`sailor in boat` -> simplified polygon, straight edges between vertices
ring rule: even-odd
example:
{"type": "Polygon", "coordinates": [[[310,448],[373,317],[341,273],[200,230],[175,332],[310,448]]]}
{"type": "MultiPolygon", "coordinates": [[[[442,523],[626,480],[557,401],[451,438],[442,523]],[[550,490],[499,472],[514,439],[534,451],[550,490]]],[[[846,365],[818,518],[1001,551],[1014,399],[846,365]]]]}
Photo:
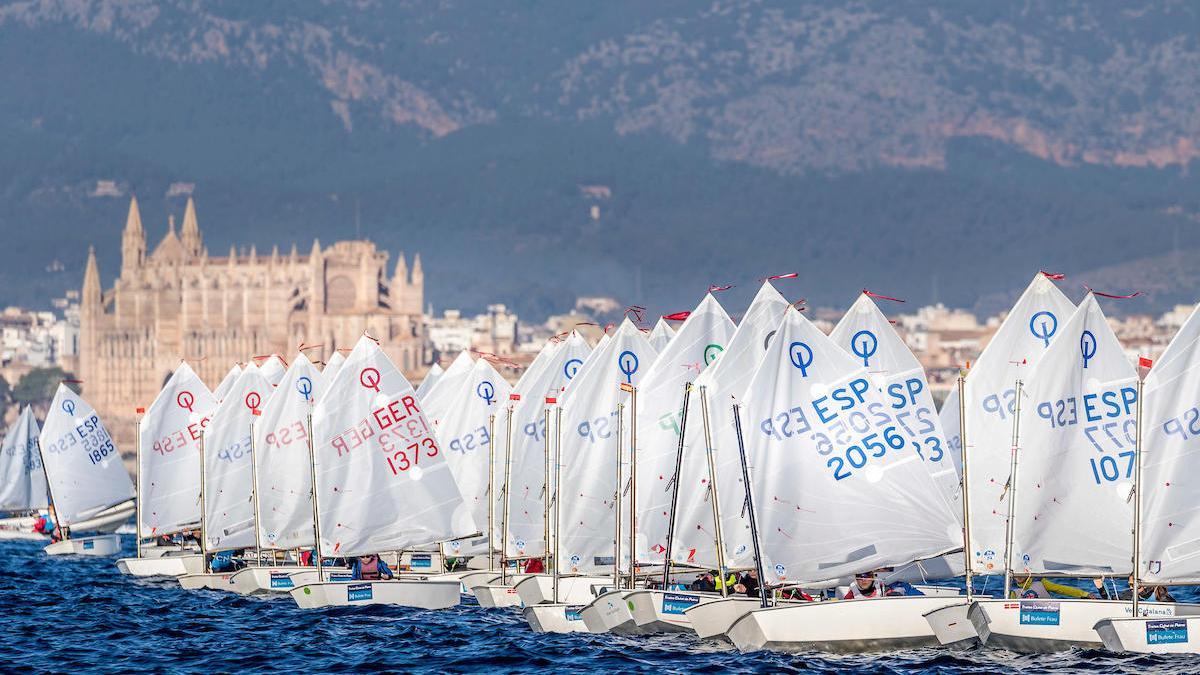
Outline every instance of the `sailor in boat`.
{"type": "Polygon", "coordinates": [[[1053,582],[1046,578],[1034,579],[1031,574],[1015,574],[1014,579],[1017,583],[1017,587],[1011,591],[1010,597],[1022,599],[1051,599],[1062,598],[1097,599],[1098,595],[1081,589],[1053,582]]]}
{"type": "Polygon", "coordinates": [[[33,528],[36,533],[51,536],[51,543],[56,543],[62,539],[60,528],[58,526],[55,517],[54,508],[52,504],[46,513],[40,515],[34,522],[33,528]]]}
{"type": "MultiPolygon", "coordinates": [[[[1157,602],[1175,603],[1176,601],[1165,586],[1157,585],[1140,585],[1139,590],[1139,600],[1148,601],[1152,599],[1157,602]]],[[[1110,589],[1105,586],[1103,576],[1092,579],[1100,597],[1107,600],[1132,600],[1132,592],[1133,578],[1130,574],[1129,581],[1130,587],[1117,593],[1115,589],[1110,589]]]]}
{"type": "Polygon", "coordinates": [[[393,574],[388,565],[375,554],[367,554],[356,559],[351,568],[352,580],[368,580],[372,581],[384,579],[389,580],[393,579],[393,574]]]}
{"type": "MultiPolygon", "coordinates": [[[[210,568],[212,572],[217,573],[233,572],[245,566],[244,562],[235,557],[235,551],[222,551],[215,554],[210,564],[210,568]]],[[[243,551],[238,551],[237,554],[245,553],[243,551]]]]}
{"type": "Polygon", "coordinates": [[[901,581],[885,586],[878,581],[874,572],[856,574],[854,583],[850,587],[843,599],[850,600],[864,598],[871,598],[889,596],[920,596],[924,594],[906,582],[901,581]]]}
{"type": "Polygon", "coordinates": [[[537,574],[545,572],[544,564],[541,558],[530,558],[526,563],[524,567],[524,574],[537,574]]]}
{"type": "Polygon", "coordinates": [[[760,591],[760,584],[758,579],[757,570],[751,569],[743,574],[739,579],[737,584],[732,588],[736,593],[740,593],[753,598],[759,597],[760,591]]]}

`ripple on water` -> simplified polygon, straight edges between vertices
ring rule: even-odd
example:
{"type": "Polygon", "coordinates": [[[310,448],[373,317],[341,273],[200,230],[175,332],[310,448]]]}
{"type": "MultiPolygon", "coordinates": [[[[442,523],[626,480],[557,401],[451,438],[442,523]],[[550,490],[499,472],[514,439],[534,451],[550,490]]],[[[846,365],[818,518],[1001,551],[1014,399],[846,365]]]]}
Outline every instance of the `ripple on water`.
{"type": "Polygon", "coordinates": [[[535,671],[604,671],[656,673],[775,672],[816,673],[998,673],[1144,672],[1191,673],[1200,671],[1200,657],[1116,655],[1088,650],[1034,656],[982,650],[962,652],[928,649],[859,656],[808,654],[739,653],[730,646],[678,634],[640,637],[534,634],[514,611],[464,606],[437,612],[382,606],[301,611],[287,597],[249,598],[216,591],[183,591],[175,581],[133,579],[120,575],[110,559],[48,558],[35,542],[1,542],[0,551],[0,653],[0,672],[31,670],[111,672],[147,671],[194,672],[269,671],[355,672],[368,671],[477,671],[520,673],[535,671]]]}

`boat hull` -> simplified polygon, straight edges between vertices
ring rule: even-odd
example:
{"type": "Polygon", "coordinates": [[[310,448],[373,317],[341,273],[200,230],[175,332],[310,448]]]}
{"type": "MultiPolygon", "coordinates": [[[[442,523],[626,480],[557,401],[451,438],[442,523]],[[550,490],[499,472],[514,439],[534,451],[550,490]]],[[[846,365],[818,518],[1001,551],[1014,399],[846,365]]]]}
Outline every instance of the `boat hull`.
{"type": "Polygon", "coordinates": [[[923,615],[939,608],[963,602],[961,598],[948,597],[904,596],[841,601],[815,602],[753,610],[734,622],[726,634],[740,651],[769,650],[787,652],[799,652],[813,650],[841,653],[864,653],[937,646],[938,641],[923,615]]]}
{"type": "Polygon", "coordinates": [[[537,605],[524,607],[521,612],[523,617],[535,633],[590,633],[581,615],[582,606],[559,603],[543,603],[537,605]]]}
{"type": "Polygon", "coordinates": [[[234,572],[225,572],[223,573],[209,573],[187,574],[176,577],[181,587],[186,590],[199,590],[206,589],[233,592],[231,582],[234,572]]]}
{"type": "Polygon", "coordinates": [[[627,603],[632,605],[631,613],[634,621],[641,630],[659,633],[678,632],[694,632],[690,619],[686,613],[687,609],[704,604],[709,604],[724,599],[719,595],[685,591],[667,591],[655,589],[631,591],[626,597],[627,603]]]}
{"type": "Polygon", "coordinates": [[[123,574],[139,577],[176,577],[188,574],[198,574],[203,572],[204,564],[203,555],[171,555],[145,558],[127,558],[119,559],[116,564],[119,571],[123,574]]]}
{"type": "Polygon", "coordinates": [[[1200,654],[1200,616],[1178,615],[1172,618],[1161,618],[1147,617],[1102,619],[1094,627],[1106,649],[1114,652],[1151,653],[1183,653],[1200,654]]]}
{"type": "Polygon", "coordinates": [[[474,587],[473,592],[480,606],[485,608],[518,607],[522,606],[519,594],[513,585],[489,584],[474,587]]]}
{"type": "Polygon", "coordinates": [[[969,614],[970,603],[962,602],[928,612],[924,616],[934,633],[940,645],[947,648],[958,650],[968,649],[980,644],[980,639],[974,624],[970,621],[969,614]]]}
{"type": "MultiPolygon", "coordinates": [[[[1047,653],[1080,647],[1093,649],[1102,647],[1101,637],[1094,628],[1103,619],[1132,617],[1132,605],[1131,601],[1078,599],[1048,600],[987,599],[974,601],[967,613],[983,644],[990,648],[997,648],[1022,653],[1047,653]]],[[[1175,616],[1178,608],[1184,606],[1171,603],[1146,603],[1140,605],[1140,611],[1152,618],[1169,618],[1175,616]]],[[[1200,612],[1200,604],[1187,606],[1200,612]]]]}
{"type": "Polygon", "coordinates": [[[300,608],[305,609],[338,606],[356,606],[377,604],[402,606],[425,609],[443,609],[457,606],[460,601],[460,582],[453,580],[438,580],[397,579],[377,581],[323,582],[304,585],[291,590],[290,595],[300,608]]]}
{"type": "MultiPolygon", "coordinates": [[[[559,590],[558,601],[563,604],[584,605],[591,602],[605,589],[611,586],[612,577],[584,576],[564,576],[559,578],[559,590]]],[[[534,574],[526,577],[515,584],[522,603],[527,606],[554,602],[553,576],[548,574],[534,574]]]]}
{"type": "Polygon", "coordinates": [[[657,632],[652,629],[639,627],[633,617],[633,607],[627,596],[636,591],[619,590],[605,592],[586,605],[580,612],[584,622],[590,632],[597,633],[609,632],[620,635],[642,635],[657,632]]]}
{"type": "Polygon", "coordinates": [[[233,591],[242,595],[263,595],[289,592],[295,585],[293,574],[311,569],[303,566],[256,566],[242,569],[232,575],[230,582],[233,591]]]}
{"type": "Polygon", "coordinates": [[[83,555],[103,557],[113,556],[119,554],[121,550],[121,539],[119,535],[111,534],[88,537],[73,538],[50,544],[43,549],[47,555],[83,555]]]}
{"type": "MultiPolygon", "coordinates": [[[[305,585],[317,583],[321,581],[332,581],[339,582],[352,580],[352,576],[349,568],[343,567],[334,567],[326,566],[322,568],[323,579],[319,578],[316,567],[305,567],[292,572],[290,576],[292,583],[291,589],[305,585]]],[[[290,592],[290,588],[285,592],[290,592]]]]}
{"type": "Polygon", "coordinates": [[[710,602],[700,604],[687,608],[684,612],[697,636],[704,639],[728,639],[726,634],[735,621],[751,611],[762,608],[760,599],[745,597],[729,597],[710,602]]]}

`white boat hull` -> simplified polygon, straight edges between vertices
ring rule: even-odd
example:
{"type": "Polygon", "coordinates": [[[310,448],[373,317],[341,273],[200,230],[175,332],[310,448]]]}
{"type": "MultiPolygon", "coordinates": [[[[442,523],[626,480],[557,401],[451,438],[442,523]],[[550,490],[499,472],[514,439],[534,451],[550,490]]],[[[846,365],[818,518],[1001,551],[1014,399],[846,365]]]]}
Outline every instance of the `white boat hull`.
{"type": "Polygon", "coordinates": [[[209,573],[187,574],[177,577],[180,587],[186,590],[198,590],[205,589],[225,591],[233,591],[231,580],[235,572],[226,572],[222,573],[209,573]]]}
{"type": "Polygon", "coordinates": [[[589,631],[595,633],[609,632],[622,635],[633,635],[650,634],[656,631],[639,627],[633,617],[632,604],[628,599],[628,595],[635,591],[619,590],[604,593],[585,606],[580,612],[589,631]]]}
{"type": "Polygon", "coordinates": [[[948,597],[904,596],[841,601],[816,602],[754,610],[737,620],[726,634],[740,651],[768,650],[790,652],[815,650],[840,653],[862,653],[936,646],[938,642],[923,615],[938,608],[962,602],[961,598],[948,597]]]}
{"type": "Polygon", "coordinates": [[[645,589],[630,592],[626,597],[627,603],[632,605],[631,613],[635,623],[642,631],[659,633],[674,632],[694,632],[691,622],[686,613],[687,609],[703,604],[709,604],[723,599],[720,595],[687,591],[670,591],[645,589]]]}
{"type": "Polygon", "coordinates": [[[465,595],[474,595],[474,589],[477,587],[499,582],[500,573],[496,571],[481,570],[471,570],[466,572],[457,572],[462,586],[462,593],[465,595]]]}
{"type": "Polygon", "coordinates": [[[730,597],[696,605],[683,611],[698,637],[706,639],[712,638],[727,639],[726,634],[735,621],[751,611],[762,608],[760,599],[744,597],[730,597]]]}
{"type": "Polygon", "coordinates": [[[397,579],[376,581],[320,582],[291,589],[290,595],[300,608],[307,609],[335,606],[356,606],[378,604],[393,605],[426,609],[443,609],[459,605],[461,583],[455,580],[440,580],[397,579]]]}
{"type": "MultiPolygon", "coordinates": [[[[561,576],[559,580],[558,602],[563,604],[584,605],[589,603],[612,584],[612,577],[584,576],[561,576]]],[[[517,590],[523,604],[527,606],[554,602],[553,583],[553,576],[548,574],[536,574],[525,577],[514,585],[517,590]]]]}
{"type": "Polygon", "coordinates": [[[1150,617],[1103,619],[1094,626],[1106,650],[1117,652],[1150,653],[1181,653],[1200,654],[1200,616],[1188,616],[1178,615],[1172,618],[1154,618],[1150,617]]]}
{"type": "Polygon", "coordinates": [[[177,577],[186,574],[198,574],[203,572],[204,564],[203,555],[172,555],[144,558],[127,558],[119,559],[116,564],[119,571],[123,574],[139,577],[154,577],[158,576],[177,577]]]}
{"type": "MultiPolygon", "coordinates": [[[[302,568],[290,574],[293,588],[325,581],[341,582],[353,580],[349,568],[325,566],[322,570],[323,579],[318,577],[317,569],[313,567],[302,568]]],[[[291,591],[290,587],[287,592],[291,591]]]]}
{"type": "Polygon", "coordinates": [[[512,585],[490,584],[482,586],[477,586],[472,590],[481,607],[489,608],[510,607],[518,607],[522,606],[519,594],[512,585]]]}
{"type": "Polygon", "coordinates": [[[257,566],[243,568],[232,575],[230,582],[233,591],[242,595],[258,595],[289,592],[295,585],[293,574],[304,571],[311,568],[299,566],[257,566]]]}
{"type": "Polygon", "coordinates": [[[979,635],[968,615],[970,604],[966,602],[962,602],[927,612],[924,616],[940,645],[952,649],[968,649],[980,643],[979,635]]]}
{"type": "Polygon", "coordinates": [[[50,544],[43,549],[47,555],[84,555],[105,557],[119,554],[121,550],[121,539],[119,535],[110,534],[90,537],[73,538],[50,544]]]}
{"type": "Polygon", "coordinates": [[[521,614],[535,633],[590,633],[582,618],[581,611],[583,607],[579,605],[569,605],[561,603],[544,603],[536,605],[524,607],[521,614]]]}
{"type": "MultiPolygon", "coordinates": [[[[968,613],[982,643],[990,648],[997,648],[1022,653],[1041,653],[1059,651],[1075,648],[1100,648],[1103,642],[1094,627],[1103,619],[1132,617],[1132,605],[1131,601],[1078,599],[1048,600],[989,599],[973,601],[968,613]]],[[[1147,616],[1155,618],[1169,618],[1175,616],[1178,608],[1187,607],[1187,613],[1200,613],[1200,605],[1178,605],[1171,603],[1144,603],[1138,608],[1147,616]]]]}

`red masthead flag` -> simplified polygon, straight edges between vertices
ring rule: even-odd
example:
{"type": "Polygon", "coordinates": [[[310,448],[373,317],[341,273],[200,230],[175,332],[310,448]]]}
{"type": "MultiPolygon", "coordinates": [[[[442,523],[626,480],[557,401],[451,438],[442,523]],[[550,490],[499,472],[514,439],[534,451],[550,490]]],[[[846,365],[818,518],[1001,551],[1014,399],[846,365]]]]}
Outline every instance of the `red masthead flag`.
{"type": "Polygon", "coordinates": [[[662,318],[667,320],[674,321],[684,321],[690,316],[691,312],[689,311],[684,311],[671,314],[663,315],[662,318]]]}

